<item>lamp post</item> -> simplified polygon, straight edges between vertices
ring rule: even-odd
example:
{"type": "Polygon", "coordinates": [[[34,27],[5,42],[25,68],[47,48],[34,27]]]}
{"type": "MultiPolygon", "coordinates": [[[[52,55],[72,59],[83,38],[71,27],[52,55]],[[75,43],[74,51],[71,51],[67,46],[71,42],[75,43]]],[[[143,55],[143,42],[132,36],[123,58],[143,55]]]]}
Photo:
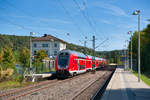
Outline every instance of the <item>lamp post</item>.
{"type": "Polygon", "coordinates": [[[140,10],[135,10],[133,13],[133,15],[138,15],[138,82],[140,82],[140,73],[141,75],[140,66],[140,10]]]}
{"type": "Polygon", "coordinates": [[[124,72],[126,68],[126,43],[124,46],[124,57],[125,55],[124,64],[124,72]]]}
{"type": "Polygon", "coordinates": [[[125,63],[126,61],[126,70],[128,67],[128,49],[127,44],[128,46],[128,40],[125,40],[126,49],[125,53],[126,57],[125,63]]]}
{"type": "Polygon", "coordinates": [[[130,37],[131,41],[131,56],[130,54],[131,58],[131,62],[130,60],[131,68],[132,71],[132,31],[129,31],[128,34],[131,34],[131,39],[130,37]]]}
{"type": "Polygon", "coordinates": [[[32,35],[35,33],[31,32],[30,32],[30,71],[32,68],[32,35]]]}

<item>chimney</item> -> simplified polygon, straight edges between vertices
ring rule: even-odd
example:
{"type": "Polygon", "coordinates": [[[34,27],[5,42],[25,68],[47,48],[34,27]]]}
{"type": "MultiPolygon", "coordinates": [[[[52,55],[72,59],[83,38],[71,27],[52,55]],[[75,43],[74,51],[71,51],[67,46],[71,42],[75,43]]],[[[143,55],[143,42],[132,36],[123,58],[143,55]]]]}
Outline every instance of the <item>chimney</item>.
{"type": "Polygon", "coordinates": [[[46,35],[48,34],[44,34],[44,37],[48,36],[46,35]]]}

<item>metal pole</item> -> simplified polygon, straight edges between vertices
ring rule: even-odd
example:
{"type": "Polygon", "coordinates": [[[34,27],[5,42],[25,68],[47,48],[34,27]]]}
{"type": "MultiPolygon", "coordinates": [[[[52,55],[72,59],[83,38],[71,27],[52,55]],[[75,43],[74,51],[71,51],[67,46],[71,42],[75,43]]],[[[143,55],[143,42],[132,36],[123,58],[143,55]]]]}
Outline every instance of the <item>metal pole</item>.
{"type": "Polygon", "coordinates": [[[84,43],[84,47],[86,47],[86,45],[87,41],[85,39],[84,43]]]}
{"type": "Polygon", "coordinates": [[[86,55],[86,45],[87,41],[85,39],[84,44],[85,49],[84,47],[84,52],[86,55]]]}
{"type": "Polygon", "coordinates": [[[124,71],[126,68],[126,49],[125,51],[126,47],[124,50],[124,53],[125,57],[124,62],[125,66],[124,67],[124,71]]]}
{"type": "Polygon", "coordinates": [[[125,47],[125,63],[126,67],[125,65],[125,71],[127,67],[127,51],[125,47]]]}
{"type": "Polygon", "coordinates": [[[32,34],[34,33],[30,32],[30,70],[32,67],[32,34]]]}
{"type": "Polygon", "coordinates": [[[131,71],[132,69],[132,32],[131,34],[131,71]]]}
{"type": "Polygon", "coordinates": [[[138,14],[138,82],[140,82],[140,73],[141,75],[140,68],[140,14],[138,14]]]}
{"type": "Polygon", "coordinates": [[[93,36],[93,59],[92,60],[94,60],[94,61],[93,61],[94,65],[92,65],[92,69],[95,69],[95,41],[95,36],[93,36]]]}

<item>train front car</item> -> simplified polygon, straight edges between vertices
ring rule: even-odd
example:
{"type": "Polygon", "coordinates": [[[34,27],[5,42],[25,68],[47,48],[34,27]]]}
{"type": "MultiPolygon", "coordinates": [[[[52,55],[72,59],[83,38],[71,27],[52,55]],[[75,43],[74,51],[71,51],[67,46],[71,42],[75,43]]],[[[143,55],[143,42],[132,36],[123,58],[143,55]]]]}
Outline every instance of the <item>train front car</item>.
{"type": "Polygon", "coordinates": [[[70,56],[69,52],[65,51],[60,51],[57,56],[56,59],[55,69],[57,77],[64,77],[69,76],[69,66],[70,56]]]}
{"type": "Polygon", "coordinates": [[[77,52],[69,50],[63,50],[59,52],[56,58],[56,63],[55,68],[57,77],[65,77],[72,76],[76,74],[80,74],[81,73],[86,72],[86,56],[82,53],[77,52]]]}

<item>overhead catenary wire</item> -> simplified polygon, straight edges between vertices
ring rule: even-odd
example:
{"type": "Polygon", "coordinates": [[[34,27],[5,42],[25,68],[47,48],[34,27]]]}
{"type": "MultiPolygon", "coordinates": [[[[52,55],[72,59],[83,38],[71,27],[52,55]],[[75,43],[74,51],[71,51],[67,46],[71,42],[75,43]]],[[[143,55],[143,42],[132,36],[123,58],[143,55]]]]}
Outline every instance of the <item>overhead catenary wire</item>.
{"type": "Polygon", "coordinates": [[[57,0],[57,1],[59,4],[64,10],[64,11],[66,14],[71,20],[74,25],[77,29],[79,31],[80,31],[81,36],[84,38],[86,36],[82,33],[84,33],[80,26],[76,23],[70,13],[64,5],[61,0],[57,0]]]}
{"type": "Polygon", "coordinates": [[[97,32],[96,26],[97,26],[95,21],[93,17],[91,16],[89,16],[88,8],[87,1],[85,0],[83,0],[83,5],[86,12],[86,15],[89,20],[90,20],[91,17],[91,22],[97,35],[98,35],[97,32]],[[95,26],[95,27],[94,28],[94,26],[95,26]]]}
{"type": "MultiPolygon", "coordinates": [[[[25,25],[21,25],[17,23],[16,23],[5,18],[0,17],[2,18],[0,19],[4,19],[2,20],[10,24],[18,27],[24,30],[31,32],[32,30],[32,32],[36,32],[37,34],[41,35],[40,32],[37,31],[31,28],[27,27],[23,26],[25,25]]],[[[4,10],[7,9],[1,6],[0,7],[0,8],[4,10]]]]}
{"type": "Polygon", "coordinates": [[[100,43],[100,44],[95,47],[96,48],[97,48],[103,44],[108,40],[110,40],[108,38],[106,39],[100,43]]]}
{"type": "Polygon", "coordinates": [[[86,15],[84,11],[82,10],[80,6],[76,0],[73,0],[73,1],[76,6],[78,10],[79,8],[79,12],[80,11],[82,15],[85,19],[89,25],[90,27],[94,32],[95,33],[96,33],[95,29],[92,23],[86,15]]]}
{"type": "MultiPolygon", "coordinates": [[[[98,28],[95,28],[99,25],[97,25],[95,20],[92,15],[91,13],[89,17],[89,13],[88,8],[87,0],[83,0],[83,5],[85,9],[84,11],[85,11],[87,16],[89,19],[90,21],[90,18],[93,25],[94,29],[96,33],[96,37],[97,37],[100,35],[96,32],[98,32],[98,28]]],[[[101,34],[99,38],[102,38],[100,39],[105,38],[104,35],[101,34]]]]}
{"type": "MultiPolygon", "coordinates": [[[[22,9],[17,7],[11,3],[6,0],[5,1],[7,4],[8,5],[14,8],[20,12],[33,18],[34,19],[37,17],[32,14],[33,13],[26,12],[26,11],[22,9]]],[[[35,31],[33,31],[37,33],[35,34],[43,35],[44,33],[43,34],[39,32],[35,31]]],[[[58,32],[50,30],[52,31],[50,32],[54,32],[55,34],[59,34],[60,35],[58,32]]],[[[40,23],[40,20],[39,21],[40,23]]]]}
{"type": "Polygon", "coordinates": [[[8,5],[14,8],[22,13],[26,14],[27,15],[33,17],[31,18],[35,18],[35,16],[28,12],[24,11],[24,10],[17,7],[11,3],[6,0],[4,0],[7,4],[8,5]]]}
{"type": "MultiPolygon", "coordinates": [[[[80,31],[82,35],[84,35],[85,38],[85,35],[82,33],[84,33],[81,29],[77,23],[76,24],[72,17],[68,10],[67,10],[61,1],[62,0],[58,0],[58,1],[63,8],[65,12],[70,18],[75,26],[76,27],[78,28],[76,29],[80,31]]],[[[32,14],[25,11],[24,10],[17,7],[11,3],[6,0],[4,1],[10,6],[14,8],[22,13],[26,14],[27,15],[33,17],[31,18],[35,18],[36,17],[32,15],[32,14]]],[[[58,33],[57,32],[57,34],[58,34],[58,33]]]]}
{"type": "Polygon", "coordinates": [[[20,28],[28,31],[34,31],[32,29],[25,27],[22,25],[17,24],[7,19],[3,18],[0,18],[4,20],[3,21],[7,22],[20,28]]]}
{"type": "MultiPolygon", "coordinates": [[[[27,12],[22,9],[18,8],[14,5],[10,3],[6,0],[7,4],[19,11],[20,11],[20,12],[32,17],[33,18],[35,18],[35,16],[27,12]]],[[[74,20],[73,19],[67,10],[64,6],[61,1],[60,2],[64,9],[68,16],[69,15],[72,19],[73,22],[74,20]]],[[[75,27],[77,27],[77,30],[80,30],[83,36],[83,33],[80,27],[74,22],[75,27]]],[[[53,32],[57,35],[60,35],[58,32],[54,31],[51,32],[53,32]]],[[[58,1],[59,1],[60,0],[58,0],[58,1]]],[[[63,34],[63,36],[64,36],[64,35],[63,34]]]]}
{"type": "MultiPolygon", "coordinates": [[[[91,17],[91,22],[93,25],[95,31],[98,38],[99,33],[98,35],[97,30],[96,25],[97,27],[96,22],[94,19],[91,15],[89,17],[88,8],[87,1],[85,0],[81,1],[83,2],[84,10],[86,13],[87,18],[90,20],[91,17]],[[94,23],[92,23],[92,22],[93,22],[94,23]]],[[[105,36],[101,37],[101,39],[106,37],[103,37],[105,36]]],[[[102,36],[102,35],[101,34],[101,36],[102,36]]],[[[99,36],[99,38],[100,38],[100,37],[99,36]]]]}

